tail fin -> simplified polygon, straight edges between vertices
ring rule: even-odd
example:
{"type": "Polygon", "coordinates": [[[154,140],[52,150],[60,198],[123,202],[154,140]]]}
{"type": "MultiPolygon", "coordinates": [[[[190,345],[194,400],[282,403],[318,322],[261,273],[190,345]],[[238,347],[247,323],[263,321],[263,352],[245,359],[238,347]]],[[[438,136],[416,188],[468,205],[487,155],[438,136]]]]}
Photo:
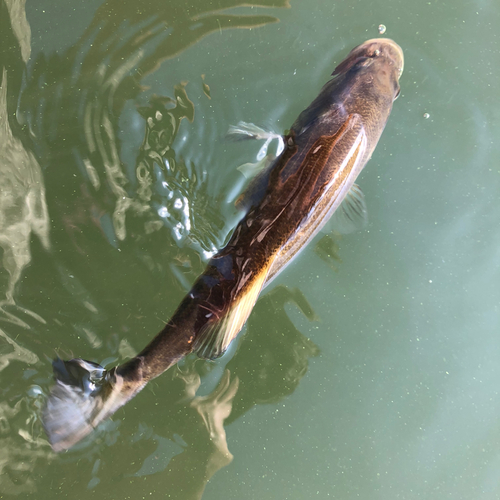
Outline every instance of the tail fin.
{"type": "Polygon", "coordinates": [[[67,361],[57,359],[53,362],[54,374],[56,383],[52,388],[45,406],[42,412],[42,422],[53,450],[57,452],[65,450],[72,446],[89,434],[98,424],[111,415],[142,389],[146,383],[142,378],[140,365],[133,377],[119,375],[114,367],[110,372],[97,364],[80,359],[74,359],[67,361]]]}

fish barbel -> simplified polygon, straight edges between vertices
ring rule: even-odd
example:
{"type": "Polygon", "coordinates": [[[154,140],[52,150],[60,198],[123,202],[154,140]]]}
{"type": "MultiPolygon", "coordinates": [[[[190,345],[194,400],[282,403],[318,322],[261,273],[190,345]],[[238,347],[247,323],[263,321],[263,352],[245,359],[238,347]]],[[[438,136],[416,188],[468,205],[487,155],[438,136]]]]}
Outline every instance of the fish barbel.
{"type": "Polygon", "coordinates": [[[371,39],[354,48],[337,67],[314,101],[301,113],[283,140],[284,151],[255,176],[237,202],[244,214],[226,246],[213,256],[162,331],[134,358],[108,371],[96,364],[80,359],[54,361],[55,382],[42,413],[42,420],[52,448],[56,451],[65,450],[80,440],[134,396],[152,379],[158,376],[185,356],[193,352],[204,358],[214,359],[222,355],[245,323],[261,291],[311,240],[337,210],[350,220],[363,216],[364,204],[355,180],[371,156],[388,119],[394,99],[399,95],[399,79],[403,70],[403,51],[390,39],[371,39]]]}

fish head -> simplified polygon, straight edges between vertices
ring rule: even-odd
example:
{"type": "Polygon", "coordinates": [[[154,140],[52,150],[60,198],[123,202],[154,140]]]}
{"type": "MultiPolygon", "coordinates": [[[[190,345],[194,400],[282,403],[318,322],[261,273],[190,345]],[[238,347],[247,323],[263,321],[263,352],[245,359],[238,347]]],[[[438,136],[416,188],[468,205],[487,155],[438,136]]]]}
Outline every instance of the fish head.
{"type": "Polygon", "coordinates": [[[335,76],[344,74],[355,77],[359,80],[359,76],[363,75],[363,81],[375,87],[378,93],[388,94],[393,100],[397,98],[400,90],[399,79],[403,71],[404,63],[404,59],[403,52],[400,46],[391,39],[383,38],[371,39],[354,48],[342,62],[337,66],[332,75],[335,76]]]}

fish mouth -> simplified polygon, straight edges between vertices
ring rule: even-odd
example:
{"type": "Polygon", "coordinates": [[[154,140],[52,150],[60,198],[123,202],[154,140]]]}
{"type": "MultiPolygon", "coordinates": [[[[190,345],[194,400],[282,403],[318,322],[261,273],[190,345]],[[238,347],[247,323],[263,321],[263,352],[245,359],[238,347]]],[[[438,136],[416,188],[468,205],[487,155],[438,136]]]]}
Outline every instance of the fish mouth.
{"type": "Polygon", "coordinates": [[[403,51],[399,45],[391,39],[385,38],[375,38],[366,41],[356,48],[361,51],[364,49],[370,52],[382,55],[390,59],[398,70],[398,80],[401,76],[404,68],[404,58],[403,51]]]}

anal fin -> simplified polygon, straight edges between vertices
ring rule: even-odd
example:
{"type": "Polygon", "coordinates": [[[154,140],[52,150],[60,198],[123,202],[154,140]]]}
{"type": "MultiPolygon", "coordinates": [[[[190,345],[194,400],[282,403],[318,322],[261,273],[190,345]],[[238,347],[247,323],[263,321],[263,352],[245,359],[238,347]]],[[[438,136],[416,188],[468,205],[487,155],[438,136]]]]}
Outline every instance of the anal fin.
{"type": "Polygon", "coordinates": [[[259,274],[236,299],[226,314],[218,320],[208,324],[198,335],[195,341],[193,350],[199,357],[207,359],[215,359],[223,355],[231,342],[237,335],[243,327],[251,312],[265,281],[267,274],[267,269],[259,274]]]}

